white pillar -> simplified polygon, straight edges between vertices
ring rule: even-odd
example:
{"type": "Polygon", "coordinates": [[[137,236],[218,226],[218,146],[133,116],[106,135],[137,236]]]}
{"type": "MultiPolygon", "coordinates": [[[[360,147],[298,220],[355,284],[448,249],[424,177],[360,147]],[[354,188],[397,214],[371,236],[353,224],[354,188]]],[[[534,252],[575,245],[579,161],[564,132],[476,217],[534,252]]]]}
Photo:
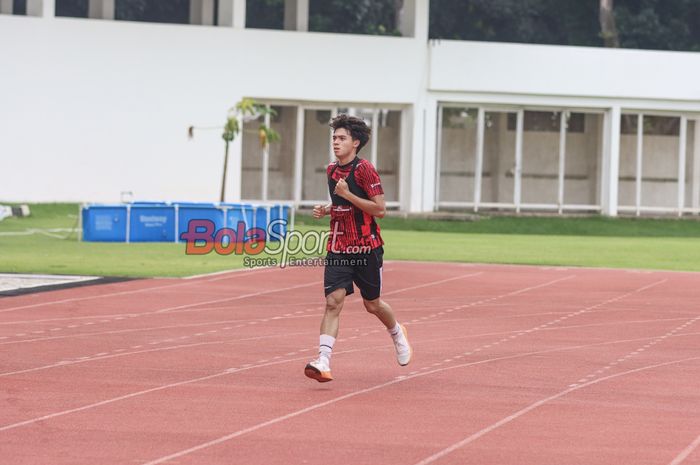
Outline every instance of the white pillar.
{"type": "Polygon", "coordinates": [[[115,0],[89,0],[88,9],[88,18],[98,19],[115,20],[115,0]]]}
{"type": "Polygon", "coordinates": [[[607,216],[617,216],[618,210],[618,187],[620,148],[620,131],[621,107],[615,106],[606,112],[605,117],[603,164],[601,186],[601,199],[602,213],[607,216]]]}
{"type": "Polygon", "coordinates": [[[481,201],[481,189],[483,165],[485,129],[485,111],[483,107],[479,107],[477,117],[476,157],[474,172],[474,193],[473,197],[474,201],[474,211],[477,212],[481,201]]]}
{"type": "Polygon", "coordinates": [[[522,176],[523,137],[524,129],[524,110],[520,109],[517,113],[516,126],[515,160],[514,185],[514,202],[516,210],[516,213],[520,213],[521,204],[522,176]]]}
{"type": "Polygon", "coordinates": [[[372,130],[372,136],[370,140],[370,161],[377,171],[379,170],[378,165],[378,144],[379,122],[379,111],[378,107],[373,109],[371,126],[372,130]]]}
{"type": "Polygon", "coordinates": [[[692,189],[691,207],[694,209],[700,209],[700,119],[696,119],[694,122],[694,136],[693,159],[692,189]]]}
{"type": "Polygon", "coordinates": [[[563,212],[565,181],[566,151],[567,121],[567,111],[561,111],[560,116],[559,152],[558,188],[558,213],[562,214],[563,212]]]}
{"type": "Polygon", "coordinates": [[[403,37],[412,37],[423,42],[428,42],[429,12],[429,0],[404,0],[403,5],[399,13],[397,27],[403,37]]]}
{"type": "Polygon", "coordinates": [[[284,5],[284,30],[309,31],[309,0],[285,0],[284,5]]]}
{"type": "Polygon", "coordinates": [[[403,0],[403,4],[398,14],[397,23],[397,28],[403,37],[413,37],[416,29],[416,0],[403,0]]]}
{"type": "Polygon", "coordinates": [[[219,26],[230,27],[241,29],[245,28],[246,10],[246,0],[219,0],[218,19],[217,23],[219,26]]]}
{"type": "Polygon", "coordinates": [[[413,12],[414,16],[410,24],[414,25],[414,37],[421,40],[415,42],[415,58],[417,62],[422,64],[419,69],[423,69],[423,75],[417,83],[415,102],[410,110],[404,110],[406,124],[404,127],[410,131],[410,144],[406,147],[409,151],[410,163],[403,163],[408,171],[405,178],[409,181],[407,187],[403,181],[400,190],[405,193],[408,188],[408,199],[404,201],[402,196],[402,209],[406,205],[409,212],[423,212],[435,210],[435,196],[436,144],[437,101],[429,98],[427,92],[429,80],[428,19],[429,0],[404,0],[404,8],[406,13],[413,12]]]}
{"type": "Polygon", "coordinates": [[[190,24],[209,25],[214,25],[214,0],[190,0],[190,24]]]}
{"type": "Polygon", "coordinates": [[[440,201],[441,168],[443,127],[443,118],[444,110],[442,106],[436,103],[437,118],[436,131],[436,141],[434,153],[434,193],[433,197],[432,210],[437,211],[440,201]]]}
{"type": "MultiPolygon", "coordinates": [[[[55,0],[27,0],[26,5],[26,12],[27,16],[42,17],[51,18],[55,17],[55,0]]],[[[10,1],[10,14],[12,10],[12,1],[10,1]]]]}
{"type": "Polygon", "coordinates": [[[13,14],[13,0],[0,0],[0,14],[9,14],[9,15],[13,14]]]}
{"type": "Polygon", "coordinates": [[[410,212],[422,212],[423,184],[422,186],[423,179],[421,171],[423,160],[423,139],[425,111],[419,99],[410,109],[404,110],[408,124],[406,125],[410,130],[410,142],[409,147],[410,159],[409,204],[408,208],[410,212]]]}
{"type": "Polygon", "coordinates": [[[427,212],[436,210],[436,197],[438,173],[440,167],[438,145],[439,132],[441,128],[438,122],[442,120],[438,113],[439,111],[437,99],[428,99],[425,110],[426,122],[424,136],[424,147],[422,159],[422,164],[420,169],[423,173],[423,179],[424,190],[422,194],[423,198],[423,206],[422,210],[427,212]]]}
{"type": "Polygon", "coordinates": [[[641,216],[642,189],[643,171],[643,144],[644,140],[643,135],[643,125],[644,115],[640,113],[637,116],[637,128],[636,151],[636,163],[635,186],[635,201],[636,215],[641,216]]]}
{"type": "Polygon", "coordinates": [[[297,108],[297,116],[296,141],[295,152],[294,175],[293,184],[294,182],[294,194],[293,198],[296,205],[298,205],[301,200],[302,195],[303,173],[303,160],[304,138],[305,114],[304,108],[300,105],[297,108]]]}
{"type": "Polygon", "coordinates": [[[399,152],[400,160],[399,165],[400,173],[399,190],[400,208],[404,211],[411,211],[411,199],[412,187],[411,189],[412,175],[412,149],[411,151],[413,136],[413,120],[411,110],[406,109],[401,111],[400,151],[399,152]]]}
{"type": "Polygon", "coordinates": [[[678,186],[677,199],[678,215],[682,217],[685,201],[686,179],[686,162],[687,128],[687,117],[681,115],[680,122],[679,142],[678,161],[678,186]]]}

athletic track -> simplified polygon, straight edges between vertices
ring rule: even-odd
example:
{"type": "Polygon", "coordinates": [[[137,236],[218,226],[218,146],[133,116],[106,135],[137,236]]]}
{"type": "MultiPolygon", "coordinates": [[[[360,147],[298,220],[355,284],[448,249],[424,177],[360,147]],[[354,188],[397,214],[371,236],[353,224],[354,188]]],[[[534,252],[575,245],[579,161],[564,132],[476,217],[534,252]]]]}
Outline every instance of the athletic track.
{"type": "Polygon", "coordinates": [[[386,262],[384,296],[407,326],[415,357],[408,367],[397,366],[391,341],[379,321],[364,311],[357,294],[347,299],[332,362],[334,382],[320,384],[303,376],[304,363],[316,356],[322,307],[321,268],[257,269],[186,279],[152,279],[76,288],[0,299],[0,464],[78,465],[151,464],[348,464],[558,464],[700,464],[700,274],[536,267],[386,262]]]}

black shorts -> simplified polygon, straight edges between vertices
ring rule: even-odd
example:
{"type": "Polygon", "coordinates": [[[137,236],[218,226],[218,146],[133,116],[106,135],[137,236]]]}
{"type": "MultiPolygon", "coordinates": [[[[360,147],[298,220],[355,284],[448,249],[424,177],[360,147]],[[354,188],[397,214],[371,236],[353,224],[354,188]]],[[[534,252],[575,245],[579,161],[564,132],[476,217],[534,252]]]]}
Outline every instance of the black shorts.
{"type": "Polygon", "coordinates": [[[354,294],[353,281],[360,290],[362,298],[366,300],[374,300],[380,297],[382,281],[383,248],[379,247],[366,254],[338,254],[329,252],[326,258],[326,264],[324,272],[324,290],[326,296],[338,289],[344,288],[347,295],[354,294]]]}

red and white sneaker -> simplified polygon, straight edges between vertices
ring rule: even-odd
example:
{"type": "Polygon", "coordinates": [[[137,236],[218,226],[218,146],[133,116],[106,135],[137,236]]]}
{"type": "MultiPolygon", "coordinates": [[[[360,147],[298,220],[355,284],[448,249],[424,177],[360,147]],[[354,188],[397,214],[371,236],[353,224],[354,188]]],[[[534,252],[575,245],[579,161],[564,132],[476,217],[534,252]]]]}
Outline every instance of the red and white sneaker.
{"type": "Polygon", "coordinates": [[[407,331],[404,325],[400,325],[401,327],[401,333],[393,338],[396,351],[397,360],[400,366],[404,366],[408,365],[411,360],[412,356],[412,348],[408,340],[407,335],[407,331]]]}
{"type": "Polygon", "coordinates": [[[314,379],[321,383],[328,382],[333,380],[330,369],[329,365],[324,358],[320,358],[308,363],[305,368],[304,372],[307,377],[314,379]]]}

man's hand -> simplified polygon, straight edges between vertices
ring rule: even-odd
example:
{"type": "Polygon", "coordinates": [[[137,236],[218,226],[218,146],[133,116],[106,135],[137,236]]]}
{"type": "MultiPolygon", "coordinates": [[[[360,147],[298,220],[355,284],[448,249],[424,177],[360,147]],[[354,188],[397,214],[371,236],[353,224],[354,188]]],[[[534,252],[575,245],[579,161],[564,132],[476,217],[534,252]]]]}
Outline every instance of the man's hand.
{"type": "Polygon", "coordinates": [[[327,214],[327,210],[325,205],[317,205],[313,207],[313,212],[312,214],[313,218],[318,219],[322,218],[327,214]]]}
{"type": "Polygon", "coordinates": [[[334,193],[342,198],[346,198],[350,193],[348,185],[344,178],[341,178],[337,183],[335,188],[334,193]]]}

